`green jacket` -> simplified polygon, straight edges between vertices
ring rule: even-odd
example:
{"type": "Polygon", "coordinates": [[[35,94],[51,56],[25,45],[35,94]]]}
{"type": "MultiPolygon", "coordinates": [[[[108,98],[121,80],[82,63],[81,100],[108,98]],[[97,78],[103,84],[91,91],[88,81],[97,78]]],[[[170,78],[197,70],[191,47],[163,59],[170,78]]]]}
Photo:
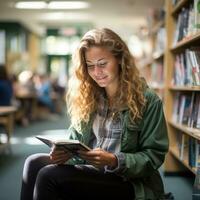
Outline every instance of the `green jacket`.
{"type": "MultiPolygon", "coordinates": [[[[145,97],[147,100],[147,104],[144,111],[142,120],[137,123],[132,123],[129,118],[129,113],[127,109],[122,111],[123,125],[123,130],[121,142],[121,152],[125,153],[125,158],[126,168],[121,175],[126,177],[127,179],[131,181],[135,191],[136,200],[153,200],[162,199],[164,192],[163,184],[159,173],[158,169],[162,164],[164,162],[165,156],[168,150],[168,138],[166,124],[164,115],[163,110],[162,102],[159,98],[153,91],[148,88],[145,92],[145,97]]],[[[92,119],[86,124],[82,124],[80,130],[76,130],[72,127],[69,128],[70,134],[70,139],[77,139],[83,142],[87,145],[89,142],[90,137],[92,128],[92,119]]],[[[72,159],[68,162],[71,164],[75,164],[80,161],[72,159]]]]}

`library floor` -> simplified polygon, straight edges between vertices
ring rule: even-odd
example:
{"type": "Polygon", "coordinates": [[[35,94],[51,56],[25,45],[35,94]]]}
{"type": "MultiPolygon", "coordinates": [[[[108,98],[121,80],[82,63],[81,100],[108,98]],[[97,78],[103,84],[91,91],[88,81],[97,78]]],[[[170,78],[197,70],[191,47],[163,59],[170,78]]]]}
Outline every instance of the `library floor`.
{"type": "MultiPolygon", "coordinates": [[[[65,134],[65,127],[69,126],[68,125],[65,115],[61,116],[52,116],[47,120],[42,120],[31,123],[30,125],[26,127],[16,126],[11,143],[12,143],[11,150],[13,151],[10,153],[6,152],[0,154],[0,200],[20,200],[20,195],[21,179],[24,161],[27,156],[33,153],[43,152],[47,152],[50,150],[46,146],[41,143],[34,138],[35,135],[44,134],[65,134]]],[[[164,183],[166,192],[171,192],[174,194],[175,200],[191,200],[193,180],[189,177],[171,176],[163,176],[164,183]]],[[[0,129],[0,133],[4,130],[0,129]]],[[[162,174],[162,167],[161,170],[162,174]]]]}

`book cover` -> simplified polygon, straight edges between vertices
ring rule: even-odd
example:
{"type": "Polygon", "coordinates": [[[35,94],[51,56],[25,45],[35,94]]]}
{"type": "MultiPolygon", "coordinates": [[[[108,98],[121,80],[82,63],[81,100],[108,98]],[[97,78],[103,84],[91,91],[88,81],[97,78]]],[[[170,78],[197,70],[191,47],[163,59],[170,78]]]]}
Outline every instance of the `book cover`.
{"type": "Polygon", "coordinates": [[[196,30],[197,33],[200,29],[200,0],[194,0],[194,20],[195,18],[194,22],[194,26],[196,30]]]}
{"type": "Polygon", "coordinates": [[[198,119],[198,114],[200,111],[200,93],[196,93],[194,103],[193,111],[192,112],[192,116],[191,127],[196,128],[198,127],[197,123],[198,119]]]}
{"type": "Polygon", "coordinates": [[[195,167],[196,163],[196,158],[197,160],[196,156],[197,152],[196,153],[197,149],[196,151],[197,147],[197,143],[196,139],[195,139],[191,137],[189,137],[189,150],[188,155],[189,153],[188,158],[188,163],[190,167],[195,167]]]}
{"type": "Polygon", "coordinates": [[[189,120],[191,113],[192,98],[190,95],[185,95],[185,101],[183,113],[182,122],[180,123],[187,125],[188,125],[189,120]]]}
{"type": "Polygon", "coordinates": [[[77,151],[82,150],[87,151],[91,150],[90,148],[78,140],[63,139],[47,138],[49,137],[40,136],[36,136],[37,140],[38,139],[47,145],[51,148],[54,146],[56,146],[56,148],[58,148],[67,151],[65,152],[70,152],[76,155],[77,155],[77,151]]]}

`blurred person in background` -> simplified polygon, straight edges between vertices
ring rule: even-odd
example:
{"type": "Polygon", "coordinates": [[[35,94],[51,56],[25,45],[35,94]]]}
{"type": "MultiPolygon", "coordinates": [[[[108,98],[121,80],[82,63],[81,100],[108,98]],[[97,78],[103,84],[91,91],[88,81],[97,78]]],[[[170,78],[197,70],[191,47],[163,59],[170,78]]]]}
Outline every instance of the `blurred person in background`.
{"type": "Polygon", "coordinates": [[[24,70],[19,73],[18,76],[13,76],[13,85],[15,97],[15,101],[14,101],[18,108],[19,108],[16,117],[18,122],[19,121],[23,126],[27,126],[33,118],[33,112],[32,114],[33,109],[33,105],[36,98],[36,92],[35,85],[33,81],[34,74],[32,71],[28,70],[24,70]]]}
{"type": "Polygon", "coordinates": [[[48,76],[46,75],[35,75],[34,79],[35,85],[35,86],[37,93],[38,102],[39,104],[47,107],[52,112],[54,112],[54,106],[52,98],[51,99],[52,86],[48,76]]]}
{"type": "Polygon", "coordinates": [[[149,199],[154,200],[165,199],[164,194],[164,186],[160,175],[158,169],[163,163],[168,149],[168,140],[166,124],[163,109],[162,100],[157,96],[155,92],[148,87],[145,80],[141,78],[126,44],[116,33],[109,29],[95,29],[88,32],[84,35],[74,56],[75,71],[70,82],[69,86],[67,99],[68,103],[68,111],[71,117],[71,125],[68,131],[68,138],[78,140],[89,146],[93,150],[85,151],[78,151],[78,157],[71,153],[53,147],[50,154],[35,154],[28,157],[24,165],[22,189],[21,192],[21,200],[34,199],[34,200],[83,199],[121,199],[132,200],[136,199],[145,200],[149,199]]]}
{"type": "Polygon", "coordinates": [[[36,94],[36,89],[34,81],[33,82],[34,77],[34,73],[32,71],[28,70],[26,70],[22,71],[18,76],[19,84],[18,88],[19,87],[18,89],[24,93],[27,94],[36,94]]]}
{"type": "Polygon", "coordinates": [[[13,92],[12,82],[11,81],[6,70],[6,67],[4,65],[0,65],[0,106],[10,106],[12,104],[13,92]]]}

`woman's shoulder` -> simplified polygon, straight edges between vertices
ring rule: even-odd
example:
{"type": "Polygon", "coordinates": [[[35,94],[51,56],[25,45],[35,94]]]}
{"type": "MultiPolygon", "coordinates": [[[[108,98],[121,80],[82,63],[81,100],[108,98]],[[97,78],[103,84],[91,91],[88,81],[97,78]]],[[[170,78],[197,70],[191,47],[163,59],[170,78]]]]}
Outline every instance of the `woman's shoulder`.
{"type": "Polygon", "coordinates": [[[144,92],[144,96],[147,102],[146,102],[148,106],[153,104],[156,103],[162,103],[162,101],[160,97],[158,96],[154,90],[148,87],[147,87],[144,92]]]}
{"type": "Polygon", "coordinates": [[[149,102],[153,101],[161,100],[159,96],[158,96],[154,90],[149,87],[145,79],[146,78],[140,77],[143,87],[143,90],[144,96],[148,103],[149,102]]]}
{"type": "Polygon", "coordinates": [[[150,120],[154,120],[161,115],[159,113],[163,112],[163,104],[162,99],[158,96],[154,90],[148,87],[148,88],[145,89],[144,94],[146,101],[145,107],[144,108],[142,118],[140,122],[140,127],[142,127],[144,122],[145,121],[150,120]]]}

